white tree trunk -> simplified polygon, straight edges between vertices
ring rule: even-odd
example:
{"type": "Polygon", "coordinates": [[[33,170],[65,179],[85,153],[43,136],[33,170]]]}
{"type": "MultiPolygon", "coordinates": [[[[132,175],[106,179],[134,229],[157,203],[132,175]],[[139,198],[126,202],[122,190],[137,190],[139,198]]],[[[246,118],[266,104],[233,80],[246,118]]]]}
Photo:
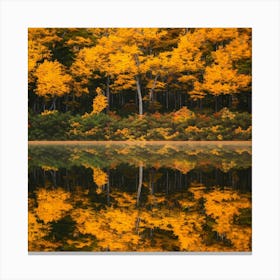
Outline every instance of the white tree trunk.
{"type": "Polygon", "coordinates": [[[139,76],[136,76],[137,93],[138,97],[139,111],[139,115],[143,115],[143,103],[141,89],[139,76]]]}

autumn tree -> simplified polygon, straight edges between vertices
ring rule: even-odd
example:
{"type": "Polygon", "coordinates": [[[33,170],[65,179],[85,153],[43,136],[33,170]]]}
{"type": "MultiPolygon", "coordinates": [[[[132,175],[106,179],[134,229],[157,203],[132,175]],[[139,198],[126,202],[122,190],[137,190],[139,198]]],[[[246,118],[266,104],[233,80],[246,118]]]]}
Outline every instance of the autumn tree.
{"type": "Polygon", "coordinates": [[[221,95],[228,95],[240,92],[248,86],[251,80],[250,76],[242,74],[239,74],[237,69],[234,69],[231,62],[228,53],[221,49],[213,54],[214,60],[215,62],[210,66],[205,69],[204,81],[202,85],[198,85],[200,89],[208,92],[215,97],[215,110],[218,111],[217,97],[221,95]]]}
{"type": "MultiPolygon", "coordinates": [[[[165,32],[157,29],[121,28],[123,29],[115,29],[107,30],[104,36],[99,39],[97,45],[91,48],[84,48],[79,54],[76,61],[72,66],[72,71],[78,78],[80,84],[86,85],[89,77],[95,78],[97,75],[93,73],[98,71],[106,80],[106,95],[109,104],[110,101],[110,86],[114,92],[117,92],[130,89],[136,90],[138,98],[139,115],[143,115],[143,82],[145,82],[146,77],[146,73],[150,70],[148,64],[146,66],[145,62],[153,59],[156,54],[153,50],[165,32]],[[112,80],[111,85],[110,84],[110,80],[112,80]]],[[[150,66],[156,64],[150,62],[150,66]]],[[[157,74],[155,74],[155,80],[157,80],[157,74]]]]}
{"type": "Polygon", "coordinates": [[[176,74],[176,78],[180,84],[179,85],[179,89],[183,90],[185,93],[190,95],[192,99],[197,100],[203,99],[205,95],[202,91],[192,91],[195,84],[199,83],[200,77],[202,72],[205,65],[205,61],[202,58],[203,53],[202,52],[203,37],[196,30],[193,32],[188,32],[180,36],[177,48],[174,49],[172,53],[172,58],[171,62],[173,66],[174,74],[176,74]]]}
{"type": "Polygon", "coordinates": [[[92,114],[97,114],[104,110],[107,106],[108,102],[107,103],[107,99],[104,95],[101,89],[99,87],[96,89],[97,95],[93,101],[93,107],[92,114]]]}
{"type": "Polygon", "coordinates": [[[102,89],[107,99],[106,111],[114,109],[121,113],[133,103],[133,109],[127,112],[133,112],[138,106],[138,112],[141,116],[145,110],[149,112],[178,110],[185,106],[193,108],[198,105],[202,108],[202,100],[206,107],[210,107],[215,103],[216,111],[222,106],[230,106],[240,100],[250,103],[251,81],[251,29],[245,28],[30,28],[29,33],[29,80],[30,106],[35,102],[34,111],[40,111],[43,103],[43,94],[37,89],[41,87],[36,68],[47,61],[54,63],[58,61],[62,66],[64,75],[71,75],[71,89],[67,90],[67,94],[48,94],[58,96],[57,105],[60,111],[66,111],[70,109],[74,112],[88,112],[97,87],[102,89]]]}
{"type": "Polygon", "coordinates": [[[91,79],[99,79],[104,77],[105,81],[105,93],[108,101],[107,104],[107,109],[109,109],[110,101],[110,88],[111,68],[113,67],[110,63],[109,54],[114,52],[114,46],[112,41],[107,39],[108,35],[113,31],[110,29],[103,29],[103,31],[98,29],[97,34],[105,36],[99,38],[98,44],[90,48],[86,47],[80,50],[75,61],[71,67],[71,72],[74,78],[74,88],[73,90],[75,95],[80,96],[83,94],[89,94],[88,84],[91,79]]]}
{"type": "Polygon", "coordinates": [[[251,75],[249,72],[240,71],[238,65],[245,59],[248,61],[251,57],[251,50],[250,35],[248,34],[250,31],[239,33],[237,29],[214,29],[208,30],[200,29],[199,31],[204,33],[206,40],[214,43],[214,50],[210,53],[209,62],[206,61],[206,65],[202,79],[195,82],[193,90],[190,94],[196,97],[198,93],[202,94],[209,93],[215,97],[215,111],[218,111],[218,97],[224,95],[232,95],[250,89],[251,75]]]}
{"type": "Polygon", "coordinates": [[[36,70],[35,74],[34,74],[37,79],[37,84],[36,91],[37,95],[42,96],[47,100],[50,99],[54,99],[52,104],[51,109],[56,109],[56,98],[64,95],[70,92],[70,83],[72,78],[69,74],[65,73],[65,67],[57,61],[53,61],[55,62],[45,60],[42,64],[40,64],[36,70]]]}
{"type": "Polygon", "coordinates": [[[42,60],[50,57],[50,52],[48,48],[38,41],[30,38],[28,41],[28,75],[29,83],[34,82],[34,75],[33,75],[40,61],[42,61],[42,60]]]}

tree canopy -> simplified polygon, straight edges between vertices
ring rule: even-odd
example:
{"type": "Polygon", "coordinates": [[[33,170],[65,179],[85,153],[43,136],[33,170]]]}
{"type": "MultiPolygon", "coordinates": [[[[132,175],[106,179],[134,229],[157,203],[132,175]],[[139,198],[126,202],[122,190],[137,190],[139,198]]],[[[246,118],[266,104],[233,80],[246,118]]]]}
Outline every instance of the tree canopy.
{"type": "Polygon", "coordinates": [[[217,111],[225,107],[240,111],[251,112],[251,29],[247,28],[30,28],[28,33],[29,109],[36,113],[40,113],[47,109],[56,109],[63,112],[69,111],[73,114],[91,113],[93,102],[102,99],[101,95],[106,96],[106,112],[114,111],[121,115],[127,115],[131,113],[144,114],[159,111],[160,113],[178,110],[185,106],[191,109],[200,110],[207,109],[217,111]],[[102,92],[98,93],[98,87],[102,92]]]}

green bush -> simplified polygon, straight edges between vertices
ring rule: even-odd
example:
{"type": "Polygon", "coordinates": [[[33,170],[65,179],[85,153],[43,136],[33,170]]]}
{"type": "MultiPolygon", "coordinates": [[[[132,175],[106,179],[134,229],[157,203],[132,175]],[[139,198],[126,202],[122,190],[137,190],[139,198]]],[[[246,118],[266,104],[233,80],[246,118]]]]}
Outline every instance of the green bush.
{"type": "Polygon", "coordinates": [[[108,114],[102,113],[93,115],[89,114],[72,116],[70,113],[60,113],[56,111],[46,111],[37,115],[29,114],[29,140],[184,140],[250,140],[252,132],[251,121],[251,115],[247,113],[232,112],[225,108],[218,112],[213,114],[195,114],[186,108],[172,113],[163,114],[157,113],[140,116],[136,114],[125,117],[121,117],[112,112],[108,114]]]}
{"type": "Polygon", "coordinates": [[[29,140],[68,140],[67,133],[70,128],[70,122],[71,117],[70,113],[60,113],[56,111],[46,111],[41,114],[35,115],[29,114],[29,132],[28,137],[29,135],[29,140]]]}

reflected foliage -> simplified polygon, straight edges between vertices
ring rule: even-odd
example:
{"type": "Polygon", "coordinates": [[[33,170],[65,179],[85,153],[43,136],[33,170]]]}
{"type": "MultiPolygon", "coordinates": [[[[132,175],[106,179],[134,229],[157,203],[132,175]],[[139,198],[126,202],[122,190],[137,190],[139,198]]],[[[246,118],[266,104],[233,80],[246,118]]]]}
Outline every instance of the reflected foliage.
{"type": "Polygon", "coordinates": [[[106,145],[52,146],[29,146],[29,235],[29,251],[103,251],[122,252],[126,251],[149,252],[171,251],[214,252],[251,251],[251,146],[241,144],[233,146],[188,144],[170,144],[161,145],[134,145],[130,144],[106,145]]]}
{"type": "Polygon", "coordinates": [[[215,167],[222,171],[226,172],[234,168],[247,168],[251,166],[251,157],[252,153],[250,144],[234,144],[230,145],[216,144],[195,144],[183,142],[179,143],[170,142],[166,144],[150,144],[146,142],[121,142],[119,143],[101,142],[96,144],[72,145],[33,145],[29,147],[29,168],[36,166],[47,166],[50,168],[68,168],[76,166],[81,166],[96,168],[113,168],[121,164],[127,164],[131,166],[137,167],[141,164],[146,167],[152,167],[156,168],[163,167],[179,170],[185,173],[196,167],[215,167]]]}

